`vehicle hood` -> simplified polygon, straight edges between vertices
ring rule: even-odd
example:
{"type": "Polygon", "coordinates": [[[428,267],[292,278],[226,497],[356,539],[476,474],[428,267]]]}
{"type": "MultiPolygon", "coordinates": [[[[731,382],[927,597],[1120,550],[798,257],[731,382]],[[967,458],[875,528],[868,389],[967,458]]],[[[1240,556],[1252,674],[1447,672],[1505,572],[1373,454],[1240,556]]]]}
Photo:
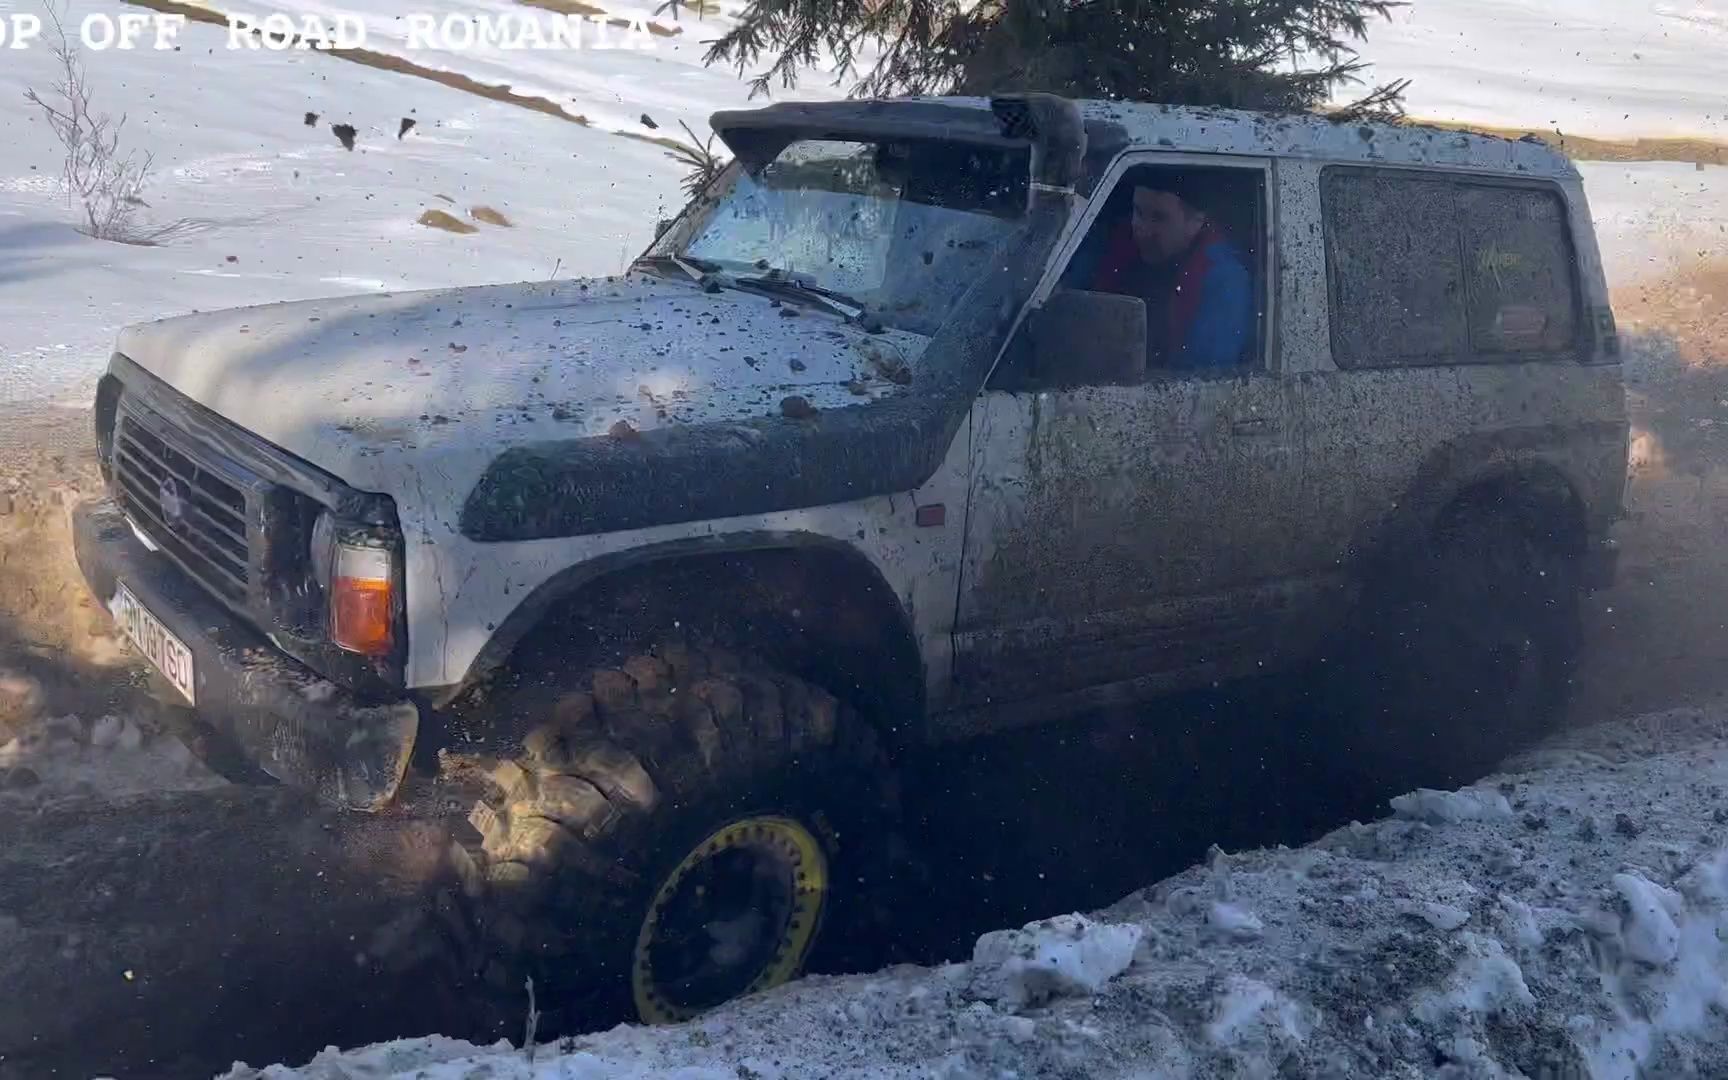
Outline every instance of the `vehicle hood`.
{"type": "Polygon", "coordinates": [[[692,284],[635,274],[620,278],[500,285],[281,303],[172,318],[128,328],[119,335],[118,351],[192,400],[356,487],[393,494],[433,460],[446,486],[471,482],[500,451],[525,443],[623,433],[680,425],[735,422],[781,413],[783,399],[798,395],[819,412],[913,392],[926,338],[903,331],[868,334],[819,308],[732,290],[709,293],[692,284]]]}

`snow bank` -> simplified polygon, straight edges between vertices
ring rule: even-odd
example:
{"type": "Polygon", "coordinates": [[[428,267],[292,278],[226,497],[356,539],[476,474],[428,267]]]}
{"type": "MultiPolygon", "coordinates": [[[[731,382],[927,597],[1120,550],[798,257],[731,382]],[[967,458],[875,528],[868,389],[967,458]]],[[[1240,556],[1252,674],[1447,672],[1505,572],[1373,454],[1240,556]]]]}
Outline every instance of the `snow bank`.
{"type": "Polygon", "coordinates": [[[1065,916],[981,937],[970,963],[845,978],[811,978],[674,1028],[627,1027],[539,1048],[534,1060],[507,1044],[483,1048],[443,1038],[407,1040],[345,1053],[330,1050],[302,1068],[235,1066],[229,1080],[370,1078],[803,1077],[1165,1076],[1174,1077],[1428,1077],[1728,1075],[1728,1062],[1728,712],[1677,711],[1567,734],[1472,788],[1400,796],[1390,818],[1340,829],[1304,848],[1225,853],[1091,916],[1065,916]]]}

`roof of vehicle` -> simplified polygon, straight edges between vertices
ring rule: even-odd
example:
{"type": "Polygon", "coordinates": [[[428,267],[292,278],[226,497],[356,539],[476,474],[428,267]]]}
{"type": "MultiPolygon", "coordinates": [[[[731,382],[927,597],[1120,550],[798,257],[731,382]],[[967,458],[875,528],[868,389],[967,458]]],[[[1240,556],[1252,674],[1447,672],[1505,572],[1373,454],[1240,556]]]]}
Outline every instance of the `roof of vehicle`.
{"type": "Polygon", "coordinates": [[[1124,128],[1131,146],[1198,152],[1258,154],[1369,164],[1442,166],[1553,177],[1577,176],[1570,159],[1547,144],[1533,139],[1514,140],[1422,125],[1341,122],[1318,114],[1257,112],[1219,108],[1099,101],[1077,101],[1087,121],[1111,121],[1124,128]]]}
{"type": "MultiPolygon", "coordinates": [[[[1428,126],[1340,121],[1317,114],[1256,112],[1221,108],[1092,100],[1076,101],[1094,141],[1102,135],[1123,139],[1126,147],[1182,152],[1263,155],[1324,161],[1399,166],[1429,166],[1559,178],[1578,176],[1570,160],[1547,144],[1531,139],[1514,140],[1428,126]]],[[[716,123],[741,125],[838,122],[882,130],[989,141],[998,137],[986,97],[935,97],[912,99],[787,102],[745,112],[716,113],[716,123]]]]}

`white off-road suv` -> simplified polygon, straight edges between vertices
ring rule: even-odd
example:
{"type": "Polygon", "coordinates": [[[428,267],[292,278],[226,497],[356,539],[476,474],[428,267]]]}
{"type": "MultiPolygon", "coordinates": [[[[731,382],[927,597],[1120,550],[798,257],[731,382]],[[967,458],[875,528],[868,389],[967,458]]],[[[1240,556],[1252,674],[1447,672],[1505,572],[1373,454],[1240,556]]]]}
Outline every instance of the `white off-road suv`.
{"type": "Polygon", "coordinates": [[[357,810],[381,809],[419,787],[462,798],[452,857],[463,974],[517,994],[530,974],[547,1012],[609,1004],[668,1021],[791,977],[823,941],[842,941],[890,876],[894,762],[920,746],[1322,658],[1360,673],[1370,704],[1337,720],[1341,752],[1364,766],[1498,747],[1556,709],[1570,675],[1579,595],[1613,573],[1607,531],[1620,512],[1627,445],[1618,344],[1579,175],[1547,146],[1438,130],[1033,96],[782,105],[712,117],[736,159],[623,276],[299,302],[164,320],[124,331],[95,406],[108,498],[78,512],[78,557],[93,588],[181,700],[270,774],[357,810]],[[1194,363],[1184,338],[1201,320],[1229,347],[1194,363]],[[1199,229],[1168,261],[1146,235],[1199,229]]]}

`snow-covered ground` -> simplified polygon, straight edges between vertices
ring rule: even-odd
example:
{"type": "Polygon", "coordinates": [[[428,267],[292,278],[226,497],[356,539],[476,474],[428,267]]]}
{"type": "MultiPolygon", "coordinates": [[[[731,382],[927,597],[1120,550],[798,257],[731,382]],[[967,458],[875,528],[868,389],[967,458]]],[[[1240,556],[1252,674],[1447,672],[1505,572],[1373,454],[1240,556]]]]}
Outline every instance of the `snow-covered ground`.
{"type": "MultiPolygon", "coordinates": [[[[471,0],[463,4],[427,3],[422,0],[369,0],[364,4],[319,0],[275,0],[263,7],[227,0],[203,0],[199,5],[225,14],[273,11],[290,15],[297,23],[308,17],[330,27],[338,16],[359,17],[365,26],[365,48],[433,69],[457,73],[490,85],[508,85],[514,93],[541,97],[605,130],[684,137],[676,124],[681,119],[702,135],[711,111],[747,104],[750,89],[733,68],[705,66],[702,61],[710,43],[733,25],[732,15],[743,4],[704,2],[700,18],[692,0],[673,12],[657,13],[658,0],[592,0],[574,6],[604,9],[608,20],[638,21],[658,33],[613,26],[592,37],[592,25],[584,25],[579,48],[536,50],[504,47],[478,39],[472,45],[443,30],[428,35],[409,18],[429,12],[457,12],[501,27],[531,19],[549,35],[557,15],[509,0],[471,0]],[[650,130],[640,119],[646,113],[658,126],[650,130]]],[[[837,92],[828,69],[818,66],[800,80],[799,96],[833,97],[837,92]]]]}
{"type": "Polygon", "coordinates": [[[1728,50],[1728,3],[1723,0],[1418,0],[1394,11],[1390,21],[1371,20],[1361,56],[1374,65],[1370,81],[1411,78],[1406,100],[1411,115],[1429,119],[1546,130],[1601,137],[1691,136],[1728,142],[1728,79],[1722,78],[1728,50]]]}
{"type": "Polygon", "coordinates": [[[1063,916],[979,939],[971,962],[842,978],[810,978],[673,1028],[627,1027],[539,1048],[533,1057],[507,1043],[483,1048],[444,1038],[404,1040],[346,1053],[329,1051],[302,1068],[232,1069],[228,1080],[449,1080],[793,1077],[1269,1077],[1412,1078],[1723,1076],[1728,1067],[1728,713],[1678,710],[1566,734],[1474,786],[1454,792],[1420,791],[1393,799],[1389,818],[1345,827],[1304,848],[1225,853],[1090,916],[1063,916]]]}
{"type": "MultiPolygon", "coordinates": [[[[335,294],[614,273],[646,243],[656,219],[679,209],[681,168],[661,148],[424,80],[308,53],[227,51],[224,29],[195,23],[184,28],[181,53],[107,51],[85,56],[98,108],[127,115],[127,143],[156,156],[157,179],[146,192],[148,221],[168,231],[157,246],[128,246],[89,239],[71,228],[72,214],[55,187],[62,154],[41,115],[20,100],[25,87],[47,88],[56,78],[48,49],[7,50],[0,72],[0,261],[0,400],[85,399],[123,325],[164,315],[335,294]],[[513,223],[462,235],[415,224],[424,211],[438,208],[465,220],[474,206],[492,206],[513,223]],[[359,129],[354,151],[344,150],[329,127],[342,122],[359,129]],[[402,117],[418,121],[406,138],[395,138],[402,117]],[[320,115],[315,127],[302,123],[308,111],[320,115]]],[[[0,0],[0,16],[38,7],[27,0],[0,0]]],[[[120,12],[117,2],[94,0],[78,10],[120,12]]]]}
{"type": "Polygon", "coordinates": [[[1728,166],[1662,162],[1629,163],[1584,161],[1576,164],[1583,177],[1610,286],[1616,289],[1660,278],[1704,260],[1728,258],[1728,166]]]}

